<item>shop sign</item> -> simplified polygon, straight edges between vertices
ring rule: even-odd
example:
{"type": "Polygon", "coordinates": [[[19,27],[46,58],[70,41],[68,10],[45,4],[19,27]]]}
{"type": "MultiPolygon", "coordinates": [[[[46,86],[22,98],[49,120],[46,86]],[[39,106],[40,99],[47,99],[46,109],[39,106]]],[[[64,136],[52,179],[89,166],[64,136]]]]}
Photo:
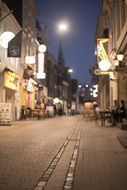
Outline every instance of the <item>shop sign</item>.
{"type": "Polygon", "coordinates": [[[38,66],[37,79],[45,79],[46,76],[44,72],[44,53],[42,52],[40,53],[38,53],[38,66]]]}
{"type": "Polygon", "coordinates": [[[106,38],[100,38],[98,39],[97,40],[97,53],[98,57],[102,60],[108,60],[108,56],[107,52],[108,40],[110,39],[106,38]]]}
{"type": "Polygon", "coordinates": [[[11,103],[0,103],[0,125],[11,125],[11,103]]]}
{"type": "Polygon", "coordinates": [[[44,73],[37,73],[37,79],[45,79],[46,78],[46,74],[44,73]]]}
{"type": "Polygon", "coordinates": [[[26,64],[35,64],[36,63],[35,56],[26,56],[25,59],[26,64]]]}
{"type": "Polygon", "coordinates": [[[8,47],[7,56],[10,57],[21,57],[21,53],[22,39],[22,29],[19,33],[8,42],[8,47]]]}
{"type": "Polygon", "coordinates": [[[18,86],[18,83],[19,79],[18,75],[12,72],[8,71],[9,72],[5,72],[4,75],[4,86],[8,88],[13,90],[17,90],[18,86]]]}
{"type": "Polygon", "coordinates": [[[109,73],[109,71],[103,71],[99,69],[95,69],[94,72],[95,75],[108,75],[109,73]]]}

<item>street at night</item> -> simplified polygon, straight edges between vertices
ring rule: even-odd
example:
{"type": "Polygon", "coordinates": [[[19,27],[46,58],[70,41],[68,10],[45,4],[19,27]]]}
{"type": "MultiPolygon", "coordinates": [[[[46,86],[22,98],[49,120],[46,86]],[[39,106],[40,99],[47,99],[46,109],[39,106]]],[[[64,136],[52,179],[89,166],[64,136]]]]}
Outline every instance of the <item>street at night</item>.
{"type": "Polygon", "coordinates": [[[0,0],[0,190],[127,190],[127,0],[17,0],[0,0]]]}
{"type": "Polygon", "coordinates": [[[39,190],[43,189],[48,190],[58,190],[71,189],[75,190],[79,189],[84,190],[126,190],[127,186],[127,151],[118,140],[117,136],[123,136],[127,137],[127,132],[116,127],[108,127],[110,126],[103,127],[92,121],[85,121],[82,116],[63,116],[50,119],[40,120],[32,120],[13,122],[11,126],[1,126],[0,129],[0,190],[39,190]]]}

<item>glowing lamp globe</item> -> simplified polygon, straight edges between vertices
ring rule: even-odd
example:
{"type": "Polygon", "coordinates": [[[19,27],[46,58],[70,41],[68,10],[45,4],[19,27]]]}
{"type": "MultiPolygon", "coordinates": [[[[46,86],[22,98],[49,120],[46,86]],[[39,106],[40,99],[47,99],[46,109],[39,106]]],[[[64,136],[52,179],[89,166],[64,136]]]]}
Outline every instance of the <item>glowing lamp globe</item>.
{"type": "Polygon", "coordinates": [[[58,26],[59,30],[62,31],[66,31],[68,27],[66,23],[60,23],[58,26]]]}
{"type": "Polygon", "coordinates": [[[70,68],[68,71],[69,73],[73,73],[73,69],[70,68]]]}
{"type": "Polygon", "coordinates": [[[46,45],[45,44],[41,44],[40,46],[39,44],[38,50],[39,52],[44,53],[47,49],[46,45]]]}
{"type": "Polygon", "coordinates": [[[85,102],[84,104],[85,110],[92,110],[93,108],[93,103],[91,102],[85,102]]]}
{"type": "Polygon", "coordinates": [[[7,49],[8,47],[8,42],[12,39],[14,38],[15,34],[13,32],[7,31],[3,33],[0,35],[0,44],[2,47],[7,49]]]}
{"type": "Polygon", "coordinates": [[[59,98],[54,98],[53,102],[54,100],[54,104],[56,104],[60,102],[59,98]]]}
{"type": "Polygon", "coordinates": [[[63,20],[61,21],[57,24],[57,28],[59,33],[64,34],[67,32],[68,32],[70,27],[69,26],[69,22],[67,20],[63,20]]]}
{"type": "Polygon", "coordinates": [[[83,86],[79,85],[78,84],[78,88],[81,88],[83,86]]]}
{"type": "Polygon", "coordinates": [[[108,71],[110,69],[111,65],[111,63],[110,62],[106,60],[103,60],[98,63],[99,67],[102,71],[108,71]]]}

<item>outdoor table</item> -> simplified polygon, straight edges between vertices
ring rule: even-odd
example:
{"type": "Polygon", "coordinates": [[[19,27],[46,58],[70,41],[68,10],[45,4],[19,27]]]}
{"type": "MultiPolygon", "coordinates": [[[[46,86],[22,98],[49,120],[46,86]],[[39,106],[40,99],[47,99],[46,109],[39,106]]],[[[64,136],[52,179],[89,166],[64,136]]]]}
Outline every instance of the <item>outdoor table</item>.
{"type": "Polygon", "coordinates": [[[48,111],[46,112],[45,110],[41,109],[36,109],[32,110],[32,117],[37,117],[38,119],[45,118],[49,116],[49,112],[48,111]]]}
{"type": "Polygon", "coordinates": [[[100,115],[101,122],[101,126],[105,126],[105,121],[107,118],[111,119],[112,115],[112,110],[105,109],[107,110],[101,110],[99,111],[100,115]]]}
{"type": "Polygon", "coordinates": [[[38,117],[40,110],[41,109],[33,109],[32,112],[32,117],[37,116],[38,117]]]}

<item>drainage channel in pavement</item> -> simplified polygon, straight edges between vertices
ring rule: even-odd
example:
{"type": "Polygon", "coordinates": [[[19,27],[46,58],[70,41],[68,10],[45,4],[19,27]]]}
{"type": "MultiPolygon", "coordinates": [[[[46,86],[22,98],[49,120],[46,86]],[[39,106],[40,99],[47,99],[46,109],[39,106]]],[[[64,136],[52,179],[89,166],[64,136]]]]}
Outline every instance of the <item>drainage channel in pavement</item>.
{"type": "Polygon", "coordinates": [[[74,127],[65,141],[56,155],[52,161],[49,166],[44,173],[40,179],[38,184],[35,186],[34,190],[43,190],[47,183],[49,179],[57,164],[62,155],[65,150],[65,149],[71,138],[74,132],[75,128],[76,127],[74,127]]]}
{"type": "Polygon", "coordinates": [[[81,131],[82,130],[81,127],[80,128],[76,142],[75,147],[74,145],[74,150],[72,156],[69,168],[67,174],[66,179],[65,181],[63,190],[71,190],[72,188],[74,178],[74,174],[75,172],[76,166],[78,155],[80,143],[81,131]]]}
{"type": "MultiPolygon", "coordinates": [[[[49,166],[45,171],[41,177],[38,183],[35,187],[34,190],[41,190],[45,189],[46,184],[47,184],[50,177],[57,165],[67,146],[72,137],[72,135],[73,135],[76,128],[76,126],[75,126],[70,133],[65,141],[56,155],[52,161],[49,166]]],[[[72,155],[71,161],[70,162],[69,169],[68,169],[64,184],[63,189],[64,190],[73,188],[72,187],[73,179],[76,165],[78,154],[80,141],[81,131],[81,126],[80,129],[78,133],[78,138],[77,136],[76,141],[72,155]]]]}

